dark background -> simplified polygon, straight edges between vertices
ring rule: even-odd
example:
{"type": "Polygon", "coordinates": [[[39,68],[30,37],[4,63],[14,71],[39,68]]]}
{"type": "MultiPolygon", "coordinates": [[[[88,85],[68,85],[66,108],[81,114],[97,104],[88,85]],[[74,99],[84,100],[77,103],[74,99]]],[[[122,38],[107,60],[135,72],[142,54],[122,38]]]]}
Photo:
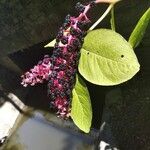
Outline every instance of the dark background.
{"type": "MultiPolygon", "coordinates": [[[[135,51],[141,65],[141,70],[134,78],[127,82],[117,86],[111,87],[96,86],[87,82],[92,101],[93,109],[93,127],[98,129],[100,126],[103,107],[108,107],[111,113],[110,125],[114,136],[121,150],[149,150],[150,148],[150,97],[150,58],[150,28],[149,26],[143,40],[139,46],[135,51]],[[113,93],[113,97],[110,98],[108,93],[117,89],[120,91],[120,99],[119,103],[117,102],[109,104],[105,103],[105,97],[107,96],[110,100],[118,96],[117,92],[113,93]]],[[[51,54],[53,49],[47,48],[43,48],[45,44],[46,44],[55,37],[58,29],[63,22],[64,18],[68,13],[75,14],[74,9],[74,4],[79,1],[75,0],[0,0],[0,57],[8,56],[25,72],[38,62],[42,58],[44,54],[51,54]]],[[[123,0],[115,6],[116,25],[116,31],[128,39],[138,20],[150,5],[150,0],[123,0]]],[[[27,104],[36,108],[40,108],[47,109],[48,105],[48,100],[43,101],[43,99],[47,99],[46,92],[46,84],[33,87],[29,87],[29,93],[26,102],[27,104]]],[[[89,16],[94,23],[107,7],[107,5],[101,4],[90,12],[89,16]]],[[[107,16],[99,26],[101,28],[110,28],[110,16],[107,16]]],[[[19,82],[19,77],[15,80],[19,82]]]]}

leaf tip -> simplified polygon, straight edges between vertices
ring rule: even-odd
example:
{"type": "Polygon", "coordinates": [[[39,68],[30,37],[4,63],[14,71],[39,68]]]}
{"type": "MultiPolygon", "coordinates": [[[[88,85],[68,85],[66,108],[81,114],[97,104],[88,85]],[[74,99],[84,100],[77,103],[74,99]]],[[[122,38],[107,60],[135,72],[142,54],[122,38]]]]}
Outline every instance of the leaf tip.
{"type": "Polygon", "coordinates": [[[49,47],[54,47],[55,43],[56,43],[56,39],[55,39],[49,43],[43,47],[46,47],[44,48],[49,47]]]}
{"type": "Polygon", "coordinates": [[[122,0],[96,0],[96,3],[107,3],[114,4],[122,0]]]}

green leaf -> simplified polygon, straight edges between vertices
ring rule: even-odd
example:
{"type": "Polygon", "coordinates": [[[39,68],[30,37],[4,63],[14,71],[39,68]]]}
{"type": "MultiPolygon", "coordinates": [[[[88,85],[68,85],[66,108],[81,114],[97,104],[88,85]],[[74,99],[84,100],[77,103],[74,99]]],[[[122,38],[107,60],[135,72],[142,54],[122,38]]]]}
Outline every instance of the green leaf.
{"type": "Polygon", "coordinates": [[[87,88],[86,85],[82,79],[78,76],[77,75],[76,81],[75,88],[74,86],[73,93],[72,104],[71,113],[71,117],[76,125],[83,131],[86,133],[88,133],[90,130],[92,118],[92,109],[90,100],[90,96],[87,88]]]}
{"type": "Polygon", "coordinates": [[[54,47],[55,43],[56,43],[56,39],[55,39],[49,43],[43,47],[54,47]]]}
{"type": "Polygon", "coordinates": [[[79,63],[79,71],[84,78],[90,82],[99,85],[116,85],[126,81],[132,78],[139,70],[140,65],[139,64],[135,54],[130,44],[120,35],[114,31],[106,29],[100,29],[89,32],[85,38],[83,46],[81,50],[81,55],[79,63]]]}
{"type": "Polygon", "coordinates": [[[144,36],[146,30],[148,26],[150,19],[150,8],[149,8],[140,19],[137,24],[132,33],[129,39],[129,42],[132,46],[134,48],[138,46],[144,36]]]}

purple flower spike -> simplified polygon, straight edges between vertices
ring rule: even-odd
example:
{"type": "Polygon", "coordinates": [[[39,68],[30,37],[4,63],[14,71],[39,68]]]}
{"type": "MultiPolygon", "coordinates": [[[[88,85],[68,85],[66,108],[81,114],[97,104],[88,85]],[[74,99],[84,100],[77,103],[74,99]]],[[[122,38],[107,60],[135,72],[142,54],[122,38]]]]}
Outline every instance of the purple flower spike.
{"type": "Polygon", "coordinates": [[[66,16],[65,21],[61,28],[60,28],[58,33],[56,37],[56,43],[54,47],[53,54],[50,59],[47,55],[37,66],[36,66],[24,75],[21,77],[23,78],[22,83],[25,86],[29,85],[27,84],[34,85],[37,83],[42,83],[44,79],[45,80],[48,80],[48,94],[50,98],[52,106],[56,109],[57,113],[58,116],[62,118],[67,119],[70,115],[71,108],[70,104],[71,104],[72,91],[75,84],[75,79],[80,55],[80,51],[79,51],[83,43],[83,40],[86,32],[84,28],[90,21],[87,16],[87,11],[95,5],[95,1],[91,1],[88,5],[82,5],[81,3],[77,3],[76,7],[76,11],[77,9],[79,15],[77,17],[68,15],[66,16]]]}
{"type": "Polygon", "coordinates": [[[44,61],[40,61],[36,66],[33,67],[35,68],[30,69],[30,71],[25,73],[25,74],[21,76],[22,80],[22,83],[21,84],[26,87],[28,85],[34,86],[35,84],[39,83],[43,83],[43,80],[48,80],[49,78],[49,76],[51,73],[52,72],[50,68],[51,66],[50,58],[47,54],[44,59],[42,60],[44,61]]]}

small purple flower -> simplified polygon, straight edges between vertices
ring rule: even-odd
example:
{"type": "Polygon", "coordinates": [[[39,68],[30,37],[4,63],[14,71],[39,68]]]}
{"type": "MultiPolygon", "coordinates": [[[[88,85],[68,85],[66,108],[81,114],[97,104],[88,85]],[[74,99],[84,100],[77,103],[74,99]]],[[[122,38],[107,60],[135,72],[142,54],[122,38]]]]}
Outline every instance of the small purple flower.
{"type": "Polygon", "coordinates": [[[43,80],[48,80],[49,78],[49,76],[51,73],[52,72],[50,68],[51,66],[50,57],[47,55],[46,55],[43,60],[44,61],[40,61],[36,66],[33,67],[35,68],[29,69],[31,70],[25,73],[25,74],[21,76],[22,80],[22,83],[21,84],[26,87],[28,85],[34,86],[35,84],[39,83],[43,83],[43,80]]]}
{"type": "Polygon", "coordinates": [[[60,116],[62,118],[67,119],[70,115],[70,109],[69,102],[66,100],[68,99],[56,98],[55,101],[51,102],[54,107],[58,109],[58,110],[56,114],[58,114],[58,116],[60,116]]]}

